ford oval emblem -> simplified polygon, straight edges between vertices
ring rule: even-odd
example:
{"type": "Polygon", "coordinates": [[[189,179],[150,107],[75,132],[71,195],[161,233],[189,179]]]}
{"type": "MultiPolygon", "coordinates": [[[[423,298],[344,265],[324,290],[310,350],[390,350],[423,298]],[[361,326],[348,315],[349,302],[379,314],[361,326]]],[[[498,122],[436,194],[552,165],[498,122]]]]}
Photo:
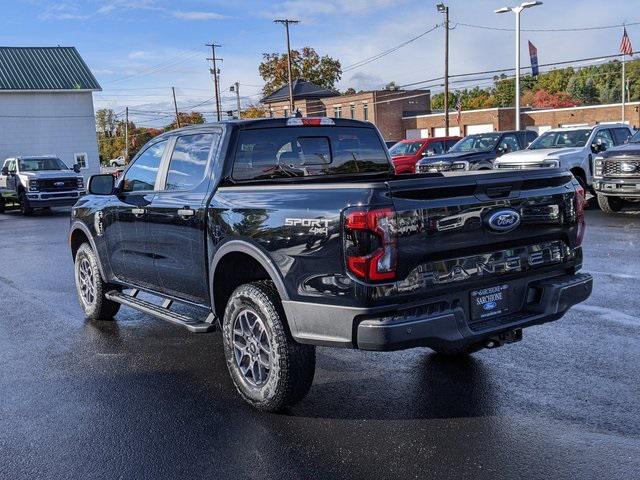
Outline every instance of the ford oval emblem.
{"type": "Polygon", "coordinates": [[[521,221],[521,216],[517,211],[510,209],[501,209],[490,214],[486,221],[487,225],[492,229],[499,232],[507,232],[517,228],[521,221]]]}
{"type": "Polygon", "coordinates": [[[622,163],[620,167],[621,171],[624,173],[632,173],[636,171],[636,165],[629,163],[622,163]]]}
{"type": "Polygon", "coordinates": [[[492,310],[496,308],[497,304],[497,302],[493,301],[486,303],[483,305],[483,309],[486,311],[492,310]]]}

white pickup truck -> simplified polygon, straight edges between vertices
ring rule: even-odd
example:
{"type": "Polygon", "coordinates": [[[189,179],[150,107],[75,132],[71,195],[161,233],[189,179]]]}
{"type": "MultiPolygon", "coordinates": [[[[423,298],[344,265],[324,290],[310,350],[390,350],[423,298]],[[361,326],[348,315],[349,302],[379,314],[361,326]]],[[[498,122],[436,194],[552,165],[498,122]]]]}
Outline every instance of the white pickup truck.
{"type": "Polygon", "coordinates": [[[549,130],[542,134],[525,149],[504,155],[494,161],[494,169],[563,168],[571,171],[583,187],[591,187],[593,174],[593,156],[614,146],[622,144],[633,134],[628,125],[622,124],[599,124],[601,125],[558,128],[549,130]]]}

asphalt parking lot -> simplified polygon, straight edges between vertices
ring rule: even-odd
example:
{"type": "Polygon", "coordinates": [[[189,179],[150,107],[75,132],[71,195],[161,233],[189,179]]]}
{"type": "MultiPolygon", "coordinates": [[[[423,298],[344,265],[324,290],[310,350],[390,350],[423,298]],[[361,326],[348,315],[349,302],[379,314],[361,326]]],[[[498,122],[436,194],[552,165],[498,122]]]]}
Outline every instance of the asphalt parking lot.
{"type": "Polygon", "coordinates": [[[588,230],[585,242],[585,270],[595,274],[594,296],[556,323],[526,330],[524,341],[458,361],[444,360],[424,348],[386,354],[319,348],[316,380],[306,400],[282,414],[256,413],[237,396],[226,371],[219,333],[196,335],[123,307],[115,322],[86,322],[77,303],[67,238],[68,210],[25,218],[11,211],[0,218],[0,479],[67,478],[253,478],[257,479],[314,478],[532,478],[628,479],[640,476],[640,211],[608,216],[594,210],[587,211],[588,230]]]}

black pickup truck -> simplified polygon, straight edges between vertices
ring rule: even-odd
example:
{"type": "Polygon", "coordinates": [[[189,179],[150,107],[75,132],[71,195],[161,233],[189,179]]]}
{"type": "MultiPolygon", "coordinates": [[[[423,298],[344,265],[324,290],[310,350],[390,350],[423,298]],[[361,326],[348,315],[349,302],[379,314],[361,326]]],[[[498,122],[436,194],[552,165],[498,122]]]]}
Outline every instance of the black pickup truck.
{"type": "Polygon", "coordinates": [[[299,400],[308,392],[315,372],[315,345],[378,350],[429,347],[445,355],[462,355],[520,340],[525,327],[557,320],[573,305],[589,297],[592,286],[592,276],[580,272],[584,229],[584,192],[569,172],[554,170],[430,174],[396,177],[381,135],[372,124],[344,119],[312,118],[283,118],[225,122],[174,130],[151,140],[131,163],[115,185],[113,175],[92,176],[88,194],[72,210],[70,237],[79,300],[88,319],[111,320],[122,304],[201,333],[221,328],[228,370],[241,396],[258,409],[274,411],[299,400]],[[187,314],[173,302],[190,305],[195,313],[187,314]]]}

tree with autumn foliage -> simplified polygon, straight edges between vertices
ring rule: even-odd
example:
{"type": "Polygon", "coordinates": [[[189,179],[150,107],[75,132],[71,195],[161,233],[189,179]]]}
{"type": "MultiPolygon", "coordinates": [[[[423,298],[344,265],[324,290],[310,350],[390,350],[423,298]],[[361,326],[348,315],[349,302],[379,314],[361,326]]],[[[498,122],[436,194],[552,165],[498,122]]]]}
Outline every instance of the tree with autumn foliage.
{"type": "MultiPolygon", "coordinates": [[[[189,113],[181,112],[178,113],[178,117],[180,120],[180,127],[189,126],[187,125],[205,124],[205,119],[201,112],[198,112],[193,111],[189,113]]],[[[178,128],[176,120],[175,120],[164,128],[165,131],[169,131],[178,128]]]]}
{"type": "MultiPolygon", "coordinates": [[[[292,78],[308,81],[328,89],[334,89],[336,84],[341,79],[342,71],[340,61],[326,55],[321,57],[312,47],[304,47],[301,52],[297,50],[291,50],[292,78]]],[[[259,66],[259,73],[265,82],[263,89],[263,94],[268,95],[288,83],[288,54],[264,53],[262,62],[259,66]]]]}
{"type": "Polygon", "coordinates": [[[259,105],[254,104],[250,104],[242,110],[241,114],[242,118],[266,118],[268,113],[266,107],[259,105]]]}

